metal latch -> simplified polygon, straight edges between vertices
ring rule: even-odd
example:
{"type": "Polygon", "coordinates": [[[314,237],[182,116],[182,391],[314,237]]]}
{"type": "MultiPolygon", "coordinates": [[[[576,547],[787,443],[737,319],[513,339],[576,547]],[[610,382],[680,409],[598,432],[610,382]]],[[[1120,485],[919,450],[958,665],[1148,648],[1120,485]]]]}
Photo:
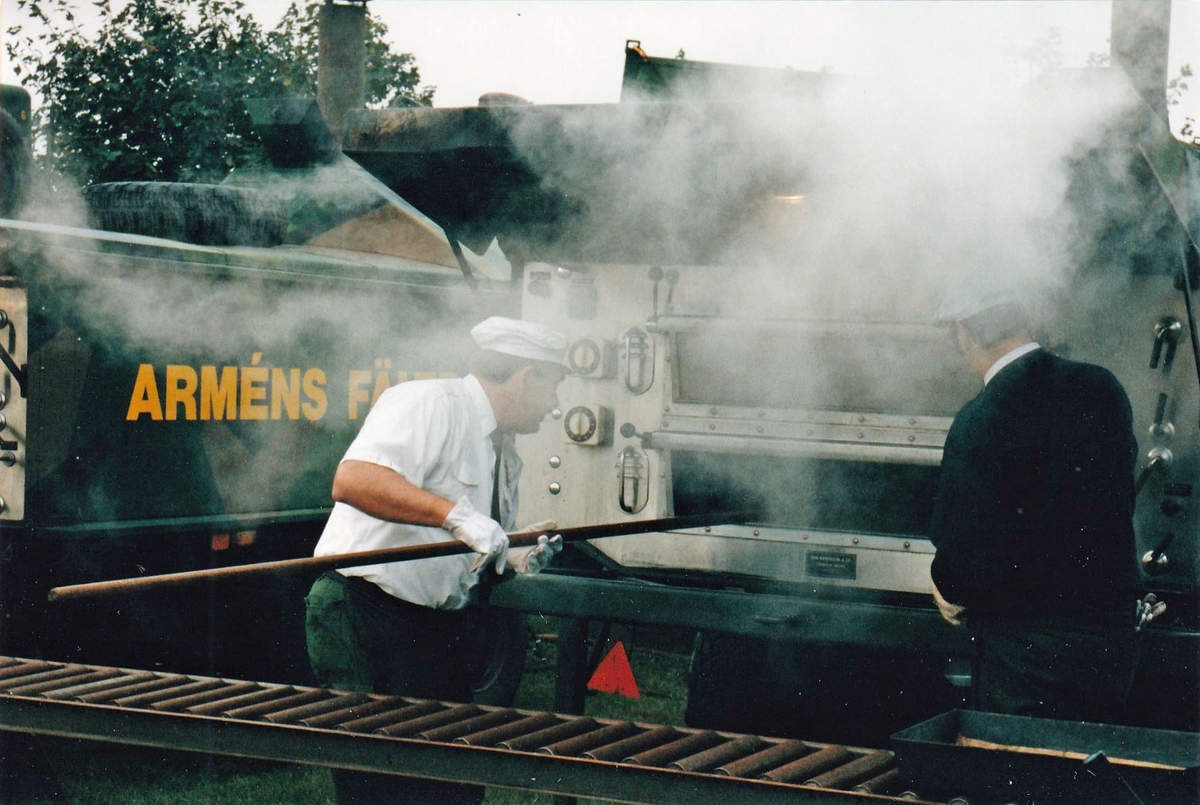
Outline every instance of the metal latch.
{"type": "Polygon", "coordinates": [[[646,505],[649,495],[649,459],[644,451],[632,446],[627,446],[618,453],[617,468],[619,495],[618,503],[622,511],[630,514],[640,512],[646,505]]]}
{"type": "Polygon", "coordinates": [[[653,339],[644,331],[635,327],[627,330],[623,337],[624,382],[627,390],[636,395],[647,392],[654,382],[654,361],[655,355],[653,339]]]}

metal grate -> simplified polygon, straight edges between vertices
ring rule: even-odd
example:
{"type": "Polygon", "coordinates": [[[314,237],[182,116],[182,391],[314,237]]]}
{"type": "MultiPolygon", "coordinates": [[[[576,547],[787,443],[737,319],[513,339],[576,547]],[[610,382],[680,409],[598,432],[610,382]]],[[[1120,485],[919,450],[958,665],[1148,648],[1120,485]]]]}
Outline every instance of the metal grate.
{"type": "Polygon", "coordinates": [[[693,802],[856,802],[896,797],[926,802],[903,788],[893,752],[578,716],[274,684],[0,657],[0,729],[21,731],[453,780],[557,794],[650,803],[693,802]]]}

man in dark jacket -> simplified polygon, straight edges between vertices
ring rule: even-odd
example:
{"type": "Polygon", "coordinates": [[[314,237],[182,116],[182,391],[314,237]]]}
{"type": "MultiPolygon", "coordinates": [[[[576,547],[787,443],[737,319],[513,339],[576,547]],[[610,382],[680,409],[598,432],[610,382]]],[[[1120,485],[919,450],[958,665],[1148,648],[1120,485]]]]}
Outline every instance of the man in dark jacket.
{"type": "Polygon", "coordinates": [[[1137,655],[1134,625],[1136,566],[1132,516],[1134,504],[1133,474],[1137,451],[1128,399],[1116,378],[1104,368],[1055,357],[1032,340],[1026,310],[1018,303],[1010,301],[964,310],[952,319],[958,344],[970,368],[984,380],[984,390],[957,413],[947,437],[932,534],[937,552],[932,567],[934,595],[944,617],[953,624],[967,623],[975,639],[974,692],[978,709],[1011,714],[1093,721],[1116,721],[1127,699],[1137,655]]]}

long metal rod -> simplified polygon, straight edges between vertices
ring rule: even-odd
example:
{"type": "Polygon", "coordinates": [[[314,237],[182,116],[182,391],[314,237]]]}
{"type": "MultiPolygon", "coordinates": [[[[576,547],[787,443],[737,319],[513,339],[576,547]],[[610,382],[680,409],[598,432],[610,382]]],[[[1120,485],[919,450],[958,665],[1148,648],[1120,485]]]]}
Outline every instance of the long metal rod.
{"type": "MultiPolygon", "coordinates": [[[[47,600],[54,602],[123,594],[175,587],[201,582],[210,582],[292,572],[322,572],[333,569],[421,559],[469,553],[472,549],[463,542],[452,540],[443,542],[323,556],[310,557],[253,564],[62,586],[50,589],[47,600]]],[[[756,512],[739,511],[558,529],[552,531],[509,534],[510,547],[525,547],[534,545],[544,532],[562,536],[563,543],[603,538],[747,522],[756,512]]]]}

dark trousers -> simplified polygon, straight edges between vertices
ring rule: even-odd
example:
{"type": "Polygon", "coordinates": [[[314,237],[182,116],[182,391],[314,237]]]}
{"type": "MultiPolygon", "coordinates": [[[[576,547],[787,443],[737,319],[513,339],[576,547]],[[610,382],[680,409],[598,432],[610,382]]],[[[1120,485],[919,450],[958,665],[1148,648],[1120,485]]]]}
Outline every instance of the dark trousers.
{"type": "Polygon", "coordinates": [[[979,710],[1015,715],[1106,723],[1121,721],[1137,664],[1138,646],[1132,603],[1128,609],[1102,614],[1013,619],[990,619],[973,625],[976,645],[975,705],[979,710]]]}
{"type": "MultiPolygon", "coordinates": [[[[375,585],[359,578],[328,572],[315,582],[306,599],[306,628],[309,659],[319,685],[330,688],[460,702],[472,701],[472,684],[480,677],[485,649],[485,618],[478,608],[449,611],[418,606],[390,596],[375,585]]],[[[447,805],[476,805],[483,800],[483,787],[391,775],[334,770],[333,777],[340,805],[373,805],[380,803],[447,805]]]]}

